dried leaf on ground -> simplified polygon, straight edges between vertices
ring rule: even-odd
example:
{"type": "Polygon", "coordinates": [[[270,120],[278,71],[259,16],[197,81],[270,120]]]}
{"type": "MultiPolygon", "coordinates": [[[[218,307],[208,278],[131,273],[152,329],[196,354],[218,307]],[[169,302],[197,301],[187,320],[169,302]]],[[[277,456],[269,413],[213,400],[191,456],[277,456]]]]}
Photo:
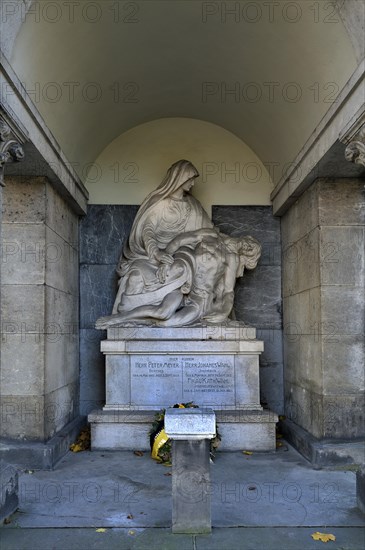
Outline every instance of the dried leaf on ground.
{"type": "Polygon", "coordinates": [[[95,532],[99,533],[103,533],[106,532],[106,528],[99,528],[95,530],[97,531],[95,532]]]}
{"type": "Polygon", "coordinates": [[[162,475],[166,476],[172,476],[172,473],[170,472],[168,472],[162,475]]]}
{"type": "Polygon", "coordinates": [[[311,537],[315,540],[319,540],[326,543],[329,541],[335,541],[336,539],[336,537],[332,534],[317,532],[316,532],[311,535],[311,537]]]}
{"type": "Polygon", "coordinates": [[[131,514],[130,513],[127,517],[127,519],[131,519],[129,520],[133,519],[133,515],[131,514]]]}
{"type": "Polygon", "coordinates": [[[135,533],[135,531],[131,530],[129,530],[128,533],[130,535],[134,535],[135,533]]]}
{"type": "Polygon", "coordinates": [[[254,453],[251,451],[242,451],[243,454],[247,455],[251,455],[254,453]]]}
{"type": "Polygon", "coordinates": [[[134,451],[134,455],[135,455],[139,457],[144,456],[144,452],[142,451],[134,451]]]}
{"type": "Polygon", "coordinates": [[[90,427],[87,427],[82,429],[77,438],[76,442],[71,445],[70,448],[71,451],[76,453],[77,452],[88,450],[90,447],[90,442],[91,436],[90,431],[90,427]]]}

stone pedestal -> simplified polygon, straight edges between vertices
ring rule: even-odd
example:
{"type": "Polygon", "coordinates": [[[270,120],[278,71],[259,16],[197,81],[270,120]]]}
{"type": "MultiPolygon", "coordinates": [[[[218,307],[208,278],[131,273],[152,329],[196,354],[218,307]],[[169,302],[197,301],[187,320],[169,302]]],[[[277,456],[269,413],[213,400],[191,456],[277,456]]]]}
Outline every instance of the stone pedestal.
{"type": "Polygon", "coordinates": [[[215,415],[211,409],[198,408],[176,409],[172,408],[166,411],[165,420],[165,432],[172,440],[172,533],[211,533],[211,494],[210,471],[210,439],[216,436],[215,415]]]}
{"type": "Polygon", "coordinates": [[[263,349],[263,342],[256,340],[255,328],[238,326],[208,326],[177,328],[134,327],[108,330],[108,339],[101,343],[101,349],[106,358],[106,403],[103,410],[94,411],[88,416],[92,429],[92,449],[149,449],[149,433],[154,411],[171,406],[176,403],[192,401],[201,407],[211,407],[216,411],[219,430],[222,436],[222,450],[238,450],[242,449],[271,450],[275,448],[275,429],[276,415],[262,409],[259,399],[259,356],[263,349]]]}

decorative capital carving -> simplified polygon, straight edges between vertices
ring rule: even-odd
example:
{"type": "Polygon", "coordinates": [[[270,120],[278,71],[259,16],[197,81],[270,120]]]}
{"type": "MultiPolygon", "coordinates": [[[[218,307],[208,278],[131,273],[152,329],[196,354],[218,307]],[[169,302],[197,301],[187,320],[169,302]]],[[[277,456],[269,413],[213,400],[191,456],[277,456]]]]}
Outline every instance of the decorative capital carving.
{"type": "Polygon", "coordinates": [[[352,162],[356,164],[359,164],[365,167],[365,125],[363,125],[353,139],[347,146],[345,152],[345,157],[347,161],[352,162]]]}
{"type": "Polygon", "coordinates": [[[24,151],[22,145],[19,141],[7,122],[5,120],[1,114],[0,117],[0,185],[4,187],[4,170],[5,164],[13,162],[18,162],[22,160],[25,156],[24,151]]]}

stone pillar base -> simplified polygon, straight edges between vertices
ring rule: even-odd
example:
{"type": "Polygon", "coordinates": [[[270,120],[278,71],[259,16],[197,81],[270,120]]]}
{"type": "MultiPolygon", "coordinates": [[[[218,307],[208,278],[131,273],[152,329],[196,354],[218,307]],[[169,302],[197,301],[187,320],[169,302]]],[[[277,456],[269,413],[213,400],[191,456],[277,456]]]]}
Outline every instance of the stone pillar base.
{"type": "Polygon", "coordinates": [[[279,428],[285,439],[297,449],[305,458],[311,462],[314,467],[319,469],[323,467],[342,465],[350,465],[363,463],[365,454],[365,439],[348,440],[342,439],[318,439],[289,419],[280,422],[279,428]]]}
{"type": "Polygon", "coordinates": [[[45,443],[37,442],[0,439],[0,457],[8,462],[28,469],[45,470],[52,470],[55,465],[69,450],[70,445],[75,441],[80,431],[86,424],[86,417],[78,417],[68,424],[58,433],[45,443]]]}

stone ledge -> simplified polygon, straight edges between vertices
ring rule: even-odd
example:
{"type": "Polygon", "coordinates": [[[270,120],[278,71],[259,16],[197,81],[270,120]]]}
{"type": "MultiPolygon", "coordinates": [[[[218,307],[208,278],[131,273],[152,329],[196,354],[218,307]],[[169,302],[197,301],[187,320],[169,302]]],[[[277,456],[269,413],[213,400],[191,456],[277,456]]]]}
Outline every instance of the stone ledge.
{"type": "MultiPolygon", "coordinates": [[[[149,431],[154,418],[155,411],[130,411],[110,410],[106,411],[98,409],[89,414],[88,420],[91,424],[91,432],[92,450],[134,450],[149,451],[149,431]]],[[[225,410],[216,412],[216,418],[219,432],[222,438],[219,451],[251,450],[256,451],[274,451],[276,446],[275,435],[276,423],[278,418],[276,414],[268,410],[225,410]]]]}
{"type": "Polygon", "coordinates": [[[135,341],[119,340],[105,340],[101,341],[101,352],[105,354],[154,354],[158,355],[166,353],[171,355],[179,355],[194,354],[198,355],[215,354],[260,354],[264,349],[264,342],[256,340],[230,340],[226,341],[220,340],[210,340],[202,341],[185,339],[178,341],[178,347],[176,341],[172,340],[162,340],[158,341],[144,340],[135,341]]]}
{"type": "MultiPolygon", "coordinates": [[[[148,424],[153,422],[156,410],[121,410],[117,409],[111,410],[97,409],[88,414],[88,423],[123,423],[133,423],[148,424]]],[[[232,410],[229,409],[225,410],[215,410],[217,423],[221,422],[226,423],[258,423],[262,422],[277,423],[278,419],[277,414],[269,410],[232,410]]]]}
{"type": "Polygon", "coordinates": [[[279,427],[286,440],[296,448],[305,458],[311,462],[314,467],[319,469],[325,467],[345,465],[361,464],[364,462],[365,450],[365,443],[364,439],[348,440],[325,439],[319,440],[289,419],[280,422],[279,427]]]}
{"type": "Polygon", "coordinates": [[[113,328],[108,329],[107,334],[108,340],[124,340],[128,341],[135,340],[185,340],[208,341],[212,340],[219,341],[225,341],[256,340],[256,329],[252,327],[246,326],[238,323],[231,326],[227,325],[206,325],[186,327],[173,327],[169,328],[136,326],[113,328]]]}
{"type": "Polygon", "coordinates": [[[86,423],[85,417],[78,417],[67,425],[48,441],[44,443],[34,441],[20,441],[5,439],[1,439],[0,444],[0,457],[18,466],[31,469],[48,470],[52,470],[57,462],[68,452],[70,446],[74,441],[82,428],[86,423]]]}

